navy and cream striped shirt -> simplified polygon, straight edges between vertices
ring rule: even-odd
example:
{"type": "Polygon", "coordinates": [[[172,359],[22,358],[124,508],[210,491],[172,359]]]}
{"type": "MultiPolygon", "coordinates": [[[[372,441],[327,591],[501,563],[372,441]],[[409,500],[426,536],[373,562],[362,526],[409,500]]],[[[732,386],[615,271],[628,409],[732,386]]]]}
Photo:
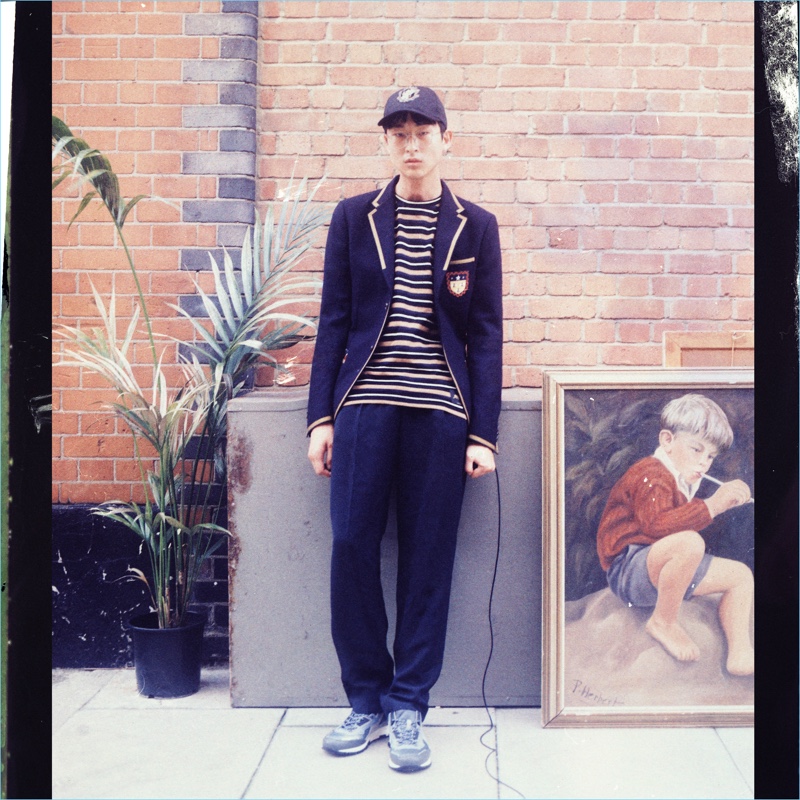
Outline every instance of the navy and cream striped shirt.
{"type": "Polygon", "coordinates": [[[375,351],[348,396],[345,405],[371,403],[438,409],[467,419],[445,358],[433,305],[433,255],[434,239],[441,197],[428,201],[408,201],[396,196],[395,231],[395,270],[392,302],[385,326],[375,351]]]}

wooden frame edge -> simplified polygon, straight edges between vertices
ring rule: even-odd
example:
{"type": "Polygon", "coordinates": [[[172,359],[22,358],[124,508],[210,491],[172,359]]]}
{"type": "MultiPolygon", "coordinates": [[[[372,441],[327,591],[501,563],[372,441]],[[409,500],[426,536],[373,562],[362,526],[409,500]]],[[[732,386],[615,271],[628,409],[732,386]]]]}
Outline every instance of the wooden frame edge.
{"type": "Polygon", "coordinates": [[[754,384],[754,370],[748,367],[718,368],[684,368],[633,367],[612,369],[592,368],[565,368],[543,371],[542,502],[542,726],[556,728],[573,727],[751,727],[754,723],[754,706],[669,707],[653,706],[627,708],[623,711],[601,707],[582,710],[569,709],[563,704],[565,655],[564,650],[564,615],[563,594],[564,586],[563,543],[564,488],[563,481],[564,389],[595,388],[599,389],[638,388],[647,389],[696,387],[711,388],[751,388],[754,384]]]}

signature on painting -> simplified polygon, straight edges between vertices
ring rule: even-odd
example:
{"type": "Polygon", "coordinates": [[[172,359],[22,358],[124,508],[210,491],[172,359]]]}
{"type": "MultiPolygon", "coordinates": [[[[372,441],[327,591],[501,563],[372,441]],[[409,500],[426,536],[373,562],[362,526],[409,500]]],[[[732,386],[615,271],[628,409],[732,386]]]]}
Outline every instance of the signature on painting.
{"type": "Polygon", "coordinates": [[[607,697],[599,693],[582,681],[577,679],[573,681],[572,690],[572,694],[586,704],[612,706],[625,705],[624,701],[616,697],[607,697]]]}

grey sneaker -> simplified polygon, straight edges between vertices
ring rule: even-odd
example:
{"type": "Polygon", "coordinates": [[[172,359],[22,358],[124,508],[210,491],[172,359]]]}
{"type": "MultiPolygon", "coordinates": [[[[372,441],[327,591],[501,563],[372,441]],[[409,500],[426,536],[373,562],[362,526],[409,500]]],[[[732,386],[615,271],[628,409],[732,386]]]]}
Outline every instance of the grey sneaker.
{"type": "Polygon", "coordinates": [[[352,755],[365,750],[372,741],[388,735],[388,729],[385,715],[381,713],[373,714],[359,714],[352,710],[345,721],[338,727],[325,736],[322,745],[325,750],[336,755],[352,755]]]}
{"type": "Polygon", "coordinates": [[[404,709],[389,713],[389,743],[390,757],[389,764],[391,768],[404,772],[411,772],[424,769],[431,765],[431,752],[422,732],[422,715],[418,711],[410,709],[404,709]]]}

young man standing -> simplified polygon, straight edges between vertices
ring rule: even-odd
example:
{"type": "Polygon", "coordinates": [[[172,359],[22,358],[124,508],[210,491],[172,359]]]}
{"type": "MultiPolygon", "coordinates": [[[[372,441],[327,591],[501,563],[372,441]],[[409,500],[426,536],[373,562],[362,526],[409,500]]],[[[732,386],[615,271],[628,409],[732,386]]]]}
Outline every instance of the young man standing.
{"type": "Polygon", "coordinates": [[[456,196],[440,178],[440,167],[452,141],[443,105],[434,91],[425,87],[410,87],[391,94],[379,124],[384,130],[382,140],[397,176],[384,189],[343,200],[333,213],[326,247],[321,311],[311,374],[308,414],[309,458],[317,474],[330,477],[333,539],[331,582],[332,635],[351,712],[343,724],[324,737],[323,748],[337,755],[360,753],[372,741],[389,733],[390,767],[404,771],[420,770],[431,764],[430,749],[420,729],[428,708],[429,692],[441,672],[457,531],[466,476],[479,477],[494,470],[502,374],[502,278],[498,228],[494,215],[456,196]],[[380,578],[380,548],[393,487],[396,493],[398,540],[397,615],[393,655],[387,649],[388,626],[380,578]]]}

